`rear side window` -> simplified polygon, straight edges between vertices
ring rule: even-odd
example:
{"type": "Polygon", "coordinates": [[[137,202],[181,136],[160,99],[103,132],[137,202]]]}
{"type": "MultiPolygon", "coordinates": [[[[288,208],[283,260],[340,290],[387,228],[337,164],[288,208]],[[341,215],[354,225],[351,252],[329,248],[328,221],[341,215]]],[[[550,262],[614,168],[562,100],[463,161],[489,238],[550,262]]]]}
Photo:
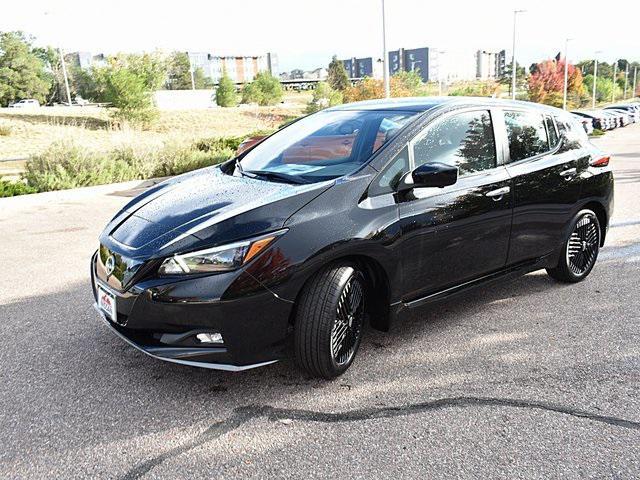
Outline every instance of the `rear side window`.
{"type": "Polygon", "coordinates": [[[545,116],[545,124],[546,124],[549,141],[549,145],[550,149],[556,148],[559,139],[556,128],[553,118],[549,116],[545,116]]]}
{"type": "Polygon", "coordinates": [[[496,149],[491,118],[489,111],[470,111],[456,114],[428,126],[424,132],[413,145],[413,152],[414,168],[425,163],[439,162],[458,167],[460,175],[472,173],[496,167],[496,149]]]}
{"type": "Polygon", "coordinates": [[[535,112],[505,111],[504,115],[509,145],[510,157],[510,161],[513,162],[529,158],[549,151],[549,140],[543,115],[535,112]]]}
{"type": "Polygon", "coordinates": [[[567,118],[566,117],[560,118],[556,117],[555,120],[558,127],[559,134],[564,136],[564,140],[560,151],[566,151],[580,148],[588,142],[588,137],[584,129],[576,120],[567,118]]]}

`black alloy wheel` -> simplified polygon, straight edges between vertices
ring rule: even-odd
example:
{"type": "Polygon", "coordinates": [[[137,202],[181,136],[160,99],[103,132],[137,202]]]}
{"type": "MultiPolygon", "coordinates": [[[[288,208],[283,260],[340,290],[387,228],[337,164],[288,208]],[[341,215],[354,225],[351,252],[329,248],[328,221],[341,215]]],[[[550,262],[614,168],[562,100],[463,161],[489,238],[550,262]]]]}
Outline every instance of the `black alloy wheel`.
{"type": "Polygon", "coordinates": [[[354,264],[331,266],[317,273],[305,286],[296,306],[296,316],[294,328],[294,348],[297,363],[311,375],[328,379],[334,378],[344,373],[354,360],[361,341],[365,321],[366,281],[364,276],[354,264]]]}
{"type": "Polygon", "coordinates": [[[594,266],[599,252],[601,231],[599,222],[595,213],[590,210],[582,210],[576,216],[573,221],[571,233],[564,246],[563,254],[559,260],[558,266],[547,270],[550,276],[558,280],[566,282],[577,282],[583,280],[590,273],[594,266]]]}

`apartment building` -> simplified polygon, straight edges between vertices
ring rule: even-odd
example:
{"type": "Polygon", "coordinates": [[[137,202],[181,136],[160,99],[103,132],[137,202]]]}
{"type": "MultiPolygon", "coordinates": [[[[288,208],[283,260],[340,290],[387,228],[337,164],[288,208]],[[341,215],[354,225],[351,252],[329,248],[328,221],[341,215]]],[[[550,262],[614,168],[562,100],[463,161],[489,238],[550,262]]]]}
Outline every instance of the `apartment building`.
{"type": "Polygon", "coordinates": [[[193,69],[200,68],[205,76],[215,82],[219,81],[224,71],[236,83],[243,83],[252,81],[257,74],[262,71],[267,71],[276,76],[278,75],[278,64],[277,55],[270,53],[264,55],[248,56],[226,56],[216,55],[205,52],[187,52],[193,69]]]}
{"type": "Polygon", "coordinates": [[[506,60],[506,51],[502,50],[498,52],[494,52],[485,50],[478,50],[476,53],[476,78],[482,80],[494,80],[499,78],[504,75],[506,60]]]}

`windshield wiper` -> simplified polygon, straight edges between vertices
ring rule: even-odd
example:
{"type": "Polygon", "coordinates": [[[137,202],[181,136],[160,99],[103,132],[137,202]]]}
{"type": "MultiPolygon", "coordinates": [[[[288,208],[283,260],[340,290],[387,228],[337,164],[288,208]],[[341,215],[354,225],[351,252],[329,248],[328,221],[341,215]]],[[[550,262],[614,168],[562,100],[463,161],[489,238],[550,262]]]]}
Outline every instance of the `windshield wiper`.
{"type": "Polygon", "coordinates": [[[267,170],[250,170],[243,173],[271,179],[282,180],[289,183],[302,184],[307,184],[311,183],[311,182],[300,177],[280,172],[271,171],[267,170]]]}

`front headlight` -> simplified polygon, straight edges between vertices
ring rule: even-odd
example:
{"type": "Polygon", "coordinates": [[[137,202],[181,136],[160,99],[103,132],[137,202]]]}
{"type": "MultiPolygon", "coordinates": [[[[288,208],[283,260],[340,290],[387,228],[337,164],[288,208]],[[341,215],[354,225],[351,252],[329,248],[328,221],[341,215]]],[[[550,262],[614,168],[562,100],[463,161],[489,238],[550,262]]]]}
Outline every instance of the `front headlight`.
{"type": "Polygon", "coordinates": [[[287,230],[282,230],[264,236],[231,244],[194,252],[182,254],[177,254],[164,260],[157,272],[161,275],[175,275],[188,274],[211,273],[235,270],[248,262],[268,246],[287,230]]]}

